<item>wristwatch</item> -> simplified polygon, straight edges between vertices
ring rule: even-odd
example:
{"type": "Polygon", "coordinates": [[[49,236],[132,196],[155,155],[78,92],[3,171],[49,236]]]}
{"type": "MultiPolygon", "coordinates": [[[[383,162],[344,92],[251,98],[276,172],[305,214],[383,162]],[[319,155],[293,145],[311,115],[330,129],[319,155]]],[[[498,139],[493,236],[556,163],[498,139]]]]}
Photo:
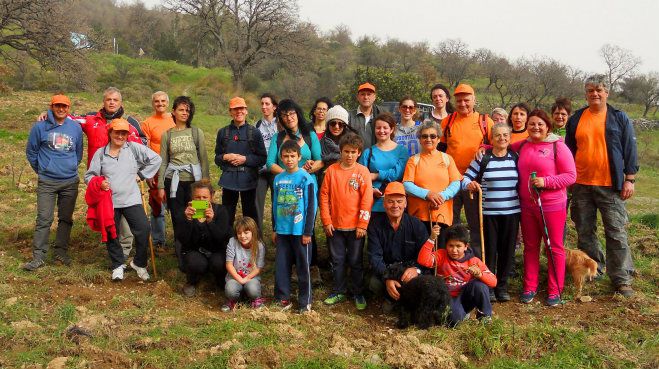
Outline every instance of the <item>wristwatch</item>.
{"type": "Polygon", "coordinates": [[[635,183],[635,179],[625,179],[625,182],[629,182],[633,184],[635,183]]]}
{"type": "Polygon", "coordinates": [[[416,268],[417,273],[420,275],[421,275],[421,270],[418,268],[416,268]]]}

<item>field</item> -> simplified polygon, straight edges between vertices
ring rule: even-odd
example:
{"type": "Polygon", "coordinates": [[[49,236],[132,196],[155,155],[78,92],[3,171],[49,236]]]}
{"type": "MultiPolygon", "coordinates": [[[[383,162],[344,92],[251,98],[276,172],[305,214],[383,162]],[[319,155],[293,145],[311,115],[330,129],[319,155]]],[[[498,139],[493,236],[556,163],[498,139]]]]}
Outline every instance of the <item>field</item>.
{"type": "MultiPolygon", "coordinates": [[[[474,319],[454,329],[396,330],[394,317],[381,314],[380,302],[371,300],[365,312],[357,312],[351,302],[330,308],[320,303],[329,291],[330,274],[323,271],[323,280],[314,286],[314,311],[309,314],[282,313],[272,308],[256,311],[243,306],[228,314],[219,311],[224,294],[205,280],[195,298],[182,297],[183,275],[178,271],[173,255],[168,253],[157,256],[158,278],[144,284],[131,272],[123,283],[110,283],[107,254],[98,234],[91,232],[85,224],[84,183],[80,188],[70,251],[74,261],[70,268],[51,262],[34,273],[23,272],[19,266],[30,258],[36,205],[36,177],[27,163],[24,152],[27,133],[35,117],[46,108],[48,93],[18,92],[0,98],[0,190],[2,194],[0,213],[5,214],[0,229],[0,368],[410,368],[659,368],[659,227],[659,131],[640,132],[638,138],[642,169],[638,176],[635,196],[627,203],[631,221],[628,229],[638,275],[635,281],[636,296],[627,300],[612,295],[608,278],[587,284],[586,291],[594,302],[584,303],[574,302],[569,281],[565,296],[569,303],[559,308],[547,308],[539,302],[527,305],[516,302],[521,282],[519,276],[513,280],[514,302],[494,305],[495,315],[492,325],[481,325],[474,319]]],[[[206,148],[212,153],[216,131],[228,122],[228,117],[199,113],[194,122],[206,132],[206,148]]],[[[100,97],[81,93],[72,97],[76,111],[97,111],[100,97]]],[[[269,244],[264,282],[265,296],[272,296],[274,250],[269,244]]],[[[143,101],[126,100],[126,110],[145,118],[149,112],[143,101]]],[[[569,244],[574,246],[575,232],[570,228],[569,244]]],[[[218,179],[218,168],[213,166],[212,179],[218,179]]],[[[322,235],[319,241],[324,255],[325,243],[322,235]]],[[[544,300],[544,291],[540,291],[540,301],[544,300]]]]}

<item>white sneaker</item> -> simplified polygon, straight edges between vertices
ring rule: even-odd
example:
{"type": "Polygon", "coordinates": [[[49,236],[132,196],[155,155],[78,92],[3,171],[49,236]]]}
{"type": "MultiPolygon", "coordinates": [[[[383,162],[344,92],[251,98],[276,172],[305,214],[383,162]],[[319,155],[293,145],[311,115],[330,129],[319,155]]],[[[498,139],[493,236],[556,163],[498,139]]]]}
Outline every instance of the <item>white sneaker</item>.
{"type": "Polygon", "coordinates": [[[136,266],[132,260],[130,263],[131,268],[135,270],[136,271],[138,276],[141,280],[146,281],[150,279],[150,276],[146,268],[136,266]]]}
{"type": "Polygon", "coordinates": [[[123,265],[113,269],[112,274],[112,280],[115,281],[120,281],[124,279],[124,269],[123,265]]]}

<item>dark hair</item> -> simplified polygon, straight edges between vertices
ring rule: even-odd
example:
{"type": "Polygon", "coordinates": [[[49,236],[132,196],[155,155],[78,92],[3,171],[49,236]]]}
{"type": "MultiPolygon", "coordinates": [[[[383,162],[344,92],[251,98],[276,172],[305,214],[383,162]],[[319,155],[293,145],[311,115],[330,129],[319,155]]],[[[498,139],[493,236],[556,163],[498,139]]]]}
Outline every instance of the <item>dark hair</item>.
{"type": "Polygon", "coordinates": [[[212,197],[214,193],[214,189],[210,180],[208,179],[202,179],[200,180],[195,182],[190,185],[191,193],[193,193],[198,189],[208,189],[212,197]]]}
{"type": "Polygon", "coordinates": [[[189,116],[187,121],[186,122],[186,127],[190,127],[192,122],[195,111],[195,106],[191,99],[187,96],[177,96],[173,102],[172,109],[173,111],[177,109],[178,106],[183,104],[188,106],[189,110],[189,116]]]}
{"type": "Polygon", "coordinates": [[[316,99],[310,111],[309,115],[312,124],[315,123],[315,118],[314,111],[316,110],[318,103],[323,102],[327,105],[328,109],[334,106],[334,105],[331,100],[327,97],[321,97],[317,99],[316,99]]]}
{"type": "Polygon", "coordinates": [[[260,97],[260,99],[267,98],[269,98],[274,106],[278,106],[278,102],[276,96],[273,94],[268,92],[264,92],[260,97]]]}
{"type": "Polygon", "coordinates": [[[525,111],[527,115],[527,122],[528,120],[528,116],[531,110],[527,104],[523,102],[519,102],[511,107],[507,120],[508,125],[512,127],[513,126],[512,121],[512,114],[514,109],[517,108],[521,109],[525,111]]]}
{"type": "Polygon", "coordinates": [[[280,149],[280,157],[286,151],[292,151],[296,152],[300,157],[301,155],[301,149],[298,143],[294,140],[285,140],[281,145],[279,151],[280,149]]]}
{"type": "Polygon", "coordinates": [[[562,109],[566,110],[567,114],[570,115],[572,111],[572,103],[570,99],[566,97],[560,97],[555,100],[555,101],[550,110],[552,114],[557,110],[562,108],[562,109]]]}
{"type": "Polygon", "coordinates": [[[300,132],[303,136],[310,134],[309,124],[305,119],[302,112],[302,108],[294,101],[291,99],[285,99],[280,101],[275,112],[278,122],[280,122],[283,128],[285,133],[291,138],[296,137],[296,133],[291,131],[283,122],[282,116],[284,112],[295,111],[298,119],[298,128],[300,132]]]}
{"type": "Polygon", "coordinates": [[[541,109],[534,109],[530,114],[529,112],[528,119],[529,119],[534,116],[538,117],[544,121],[548,128],[548,132],[551,132],[553,129],[553,123],[545,111],[541,109]]]}
{"type": "Polygon", "coordinates": [[[452,240],[461,242],[468,245],[470,241],[470,232],[468,228],[463,224],[456,224],[451,226],[446,229],[446,240],[447,242],[452,240]]]}
{"type": "Polygon", "coordinates": [[[431,94],[431,101],[432,99],[432,92],[438,89],[440,89],[444,91],[447,97],[446,110],[448,114],[452,114],[455,110],[450,101],[451,97],[451,96],[450,92],[448,88],[442,84],[435,84],[431,89],[430,96],[431,94]]]}
{"type": "MultiPolygon", "coordinates": [[[[375,130],[375,124],[378,120],[386,122],[390,127],[392,130],[390,137],[393,140],[395,136],[396,126],[396,122],[394,117],[391,113],[387,112],[383,112],[376,116],[373,120],[373,127],[375,130]]],[[[403,99],[406,100],[410,100],[415,101],[412,99],[403,99]]],[[[416,101],[415,104],[416,106],[416,101]]]]}
{"type": "Polygon", "coordinates": [[[360,153],[363,152],[364,141],[363,141],[362,137],[355,133],[349,132],[341,137],[339,141],[339,147],[341,151],[346,146],[350,146],[358,149],[360,153]]]}

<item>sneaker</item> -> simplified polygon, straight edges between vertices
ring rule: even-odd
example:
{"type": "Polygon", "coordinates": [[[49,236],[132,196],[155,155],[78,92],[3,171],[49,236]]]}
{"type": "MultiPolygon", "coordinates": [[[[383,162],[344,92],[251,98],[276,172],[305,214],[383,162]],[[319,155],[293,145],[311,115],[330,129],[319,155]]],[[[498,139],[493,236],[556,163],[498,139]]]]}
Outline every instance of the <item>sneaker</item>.
{"type": "Polygon", "coordinates": [[[183,292],[186,297],[192,297],[194,296],[196,292],[196,288],[194,285],[185,283],[187,284],[183,287],[183,292]]]}
{"type": "Polygon", "coordinates": [[[71,264],[71,259],[67,254],[63,253],[64,254],[55,254],[54,259],[56,261],[60,262],[65,266],[70,266],[71,264]]]}
{"type": "Polygon", "coordinates": [[[564,303],[563,299],[562,301],[559,295],[551,295],[547,297],[546,304],[550,307],[554,307],[559,305],[564,304],[564,303]]]}
{"type": "Polygon", "coordinates": [[[483,316],[478,319],[481,324],[484,325],[491,325],[492,323],[492,317],[490,316],[483,316]]]}
{"type": "Polygon", "coordinates": [[[489,289],[489,299],[491,303],[496,302],[497,300],[497,298],[493,289],[489,289]]]}
{"type": "Polygon", "coordinates": [[[510,294],[506,290],[502,290],[500,291],[495,291],[495,294],[497,301],[502,302],[507,302],[511,300],[510,294]]]}
{"type": "Polygon", "coordinates": [[[259,298],[255,298],[251,303],[251,307],[254,309],[259,309],[263,307],[264,307],[264,303],[265,299],[260,297],[259,298]]]}
{"type": "Polygon", "coordinates": [[[355,303],[357,310],[365,310],[367,306],[366,300],[365,299],[363,295],[356,295],[354,299],[355,299],[355,303]]]}
{"type": "Polygon", "coordinates": [[[277,301],[276,306],[282,311],[286,311],[291,309],[292,305],[291,301],[282,299],[282,300],[277,301]]]}
{"type": "Polygon", "coordinates": [[[135,265],[133,260],[131,260],[130,265],[130,267],[136,271],[138,276],[141,280],[146,281],[150,279],[150,276],[146,268],[135,265]]]}
{"type": "Polygon", "coordinates": [[[117,281],[122,281],[124,278],[124,266],[122,265],[112,270],[112,281],[119,282],[117,281]]]}
{"type": "Polygon", "coordinates": [[[45,265],[45,262],[41,259],[40,259],[35,258],[28,262],[22,265],[22,269],[26,270],[27,271],[33,271],[45,265]]]}
{"type": "Polygon", "coordinates": [[[310,304],[302,307],[300,307],[300,309],[298,311],[299,314],[304,314],[312,311],[311,306],[310,304]]]}
{"type": "Polygon", "coordinates": [[[342,294],[338,293],[340,294],[332,294],[328,296],[329,297],[324,300],[325,305],[333,305],[346,301],[346,295],[342,294]]]}
{"type": "Polygon", "coordinates": [[[226,313],[230,312],[234,310],[236,305],[236,301],[232,300],[227,300],[227,302],[221,306],[221,311],[226,313]]]}
{"type": "Polygon", "coordinates": [[[630,285],[621,285],[617,287],[616,292],[626,298],[629,298],[633,296],[634,292],[634,291],[630,285]]]}
{"type": "Polygon", "coordinates": [[[527,304],[531,303],[536,295],[536,292],[534,291],[525,291],[520,297],[520,301],[523,303],[527,304]]]}

